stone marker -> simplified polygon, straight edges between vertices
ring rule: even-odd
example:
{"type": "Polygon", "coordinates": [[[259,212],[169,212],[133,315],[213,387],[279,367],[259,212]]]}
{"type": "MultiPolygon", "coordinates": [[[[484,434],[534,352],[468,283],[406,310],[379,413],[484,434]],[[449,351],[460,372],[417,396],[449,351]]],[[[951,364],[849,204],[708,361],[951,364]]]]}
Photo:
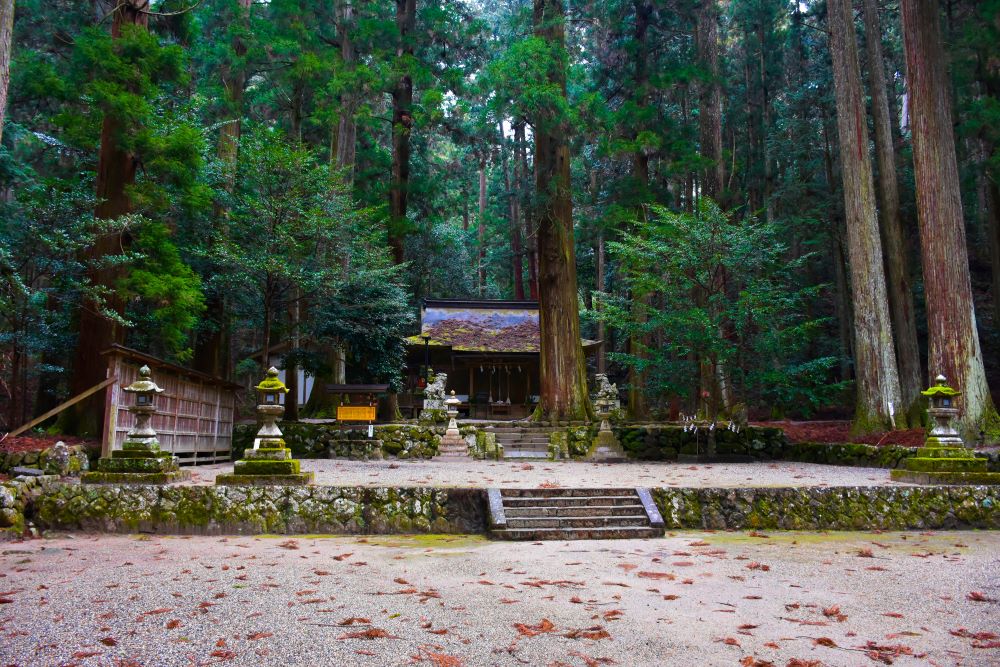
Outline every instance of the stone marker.
{"type": "Polygon", "coordinates": [[[935,386],[921,392],[930,402],[928,413],[934,423],[922,448],[918,449],[915,456],[904,461],[902,469],[895,469],[890,472],[891,478],[896,481],[925,484],[1000,484],[1000,473],[987,472],[988,460],[976,457],[973,451],[967,448],[951,422],[960,412],[954,405],[954,399],[962,393],[945,384],[948,380],[942,375],[937,375],[935,386]]]}
{"type": "Polygon", "coordinates": [[[276,421],[284,412],[284,406],[280,404],[280,396],[289,391],[278,377],[278,370],[272,366],[267,372],[267,376],[256,388],[260,396],[261,403],[256,407],[262,423],[252,449],[245,450],[243,459],[235,462],[233,473],[216,475],[216,485],[240,486],[293,485],[298,486],[312,484],[315,474],[311,472],[301,473],[299,460],[293,459],[291,450],[287,447],[276,421]]]}
{"type": "Polygon", "coordinates": [[[457,398],[453,389],[449,398],[443,402],[447,409],[447,413],[449,421],[445,435],[442,438],[439,450],[439,457],[448,458],[468,458],[468,443],[460,434],[456,419],[458,414],[457,406],[460,402],[457,398]]]}
{"type": "Polygon", "coordinates": [[[128,409],[135,417],[135,424],[126,436],[121,449],[112,451],[110,457],[98,459],[96,471],[84,473],[80,480],[85,484],[111,483],[122,484],[164,484],[190,479],[190,472],[179,468],[176,458],[169,452],[161,452],[156,433],[150,423],[152,415],[156,413],[154,402],[156,395],[163,392],[152,379],[149,367],[144,365],[139,369],[139,379],[122,390],[136,395],[136,403],[128,409]]]}

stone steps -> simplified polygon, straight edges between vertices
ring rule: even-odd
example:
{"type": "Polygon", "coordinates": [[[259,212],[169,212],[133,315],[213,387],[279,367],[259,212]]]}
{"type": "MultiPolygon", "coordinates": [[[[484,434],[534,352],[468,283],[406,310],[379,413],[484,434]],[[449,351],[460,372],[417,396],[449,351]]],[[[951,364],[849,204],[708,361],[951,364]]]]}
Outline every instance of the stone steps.
{"type": "Polygon", "coordinates": [[[499,539],[514,540],[558,540],[643,538],[660,536],[663,532],[663,522],[647,490],[630,488],[588,488],[566,489],[539,488],[535,489],[489,489],[491,535],[499,539]]]}
{"type": "Polygon", "coordinates": [[[498,444],[503,447],[505,458],[516,459],[548,459],[549,434],[558,429],[554,427],[501,427],[488,429],[487,432],[494,433],[498,444]]]}

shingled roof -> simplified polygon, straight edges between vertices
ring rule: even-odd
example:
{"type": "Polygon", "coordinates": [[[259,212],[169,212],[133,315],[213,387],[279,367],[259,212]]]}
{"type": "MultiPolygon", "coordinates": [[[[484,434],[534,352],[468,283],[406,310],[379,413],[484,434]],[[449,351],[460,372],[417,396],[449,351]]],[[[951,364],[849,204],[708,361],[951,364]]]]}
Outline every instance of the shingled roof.
{"type": "MultiPolygon", "coordinates": [[[[538,301],[424,299],[421,311],[421,335],[408,337],[407,342],[412,345],[424,345],[424,336],[430,336],[428,344],[435,347],[449,347],[459,352],[512,353],[538,353],[540,344],[539,311],[538,301]]],[[[583,340],[584,347],[595,345],[595,341],[583,340]]]]}

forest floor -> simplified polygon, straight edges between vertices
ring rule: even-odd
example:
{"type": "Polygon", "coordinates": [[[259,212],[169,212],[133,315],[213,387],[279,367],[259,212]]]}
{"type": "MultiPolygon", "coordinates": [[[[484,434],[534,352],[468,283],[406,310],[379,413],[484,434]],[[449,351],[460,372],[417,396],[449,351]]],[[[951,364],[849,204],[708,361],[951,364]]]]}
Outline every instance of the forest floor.
{"type": "Polygon", "coordinates": [[[913,447],[922,446],[926,438],[926,430],[922,428],[892,431],[861,436],[853,436],[850,432],[851,422],[847,420],[815,420],[813,421],[779,421],[753,422],[754,425],[781,428],[790,441],[798,443],[805,442],[834,443],[861,443],[879,446],[895,445],[913,447]]]}
{"type": "MultiPolygon", "coordinates": [[[[790,462],[772,462],[701,464],[689,464],[673,462],[653,462],[601,463],[578,461],[539,462],[499,461],[387,460],[361,461],[341,459],[302,459],[301,470],[316,472],[315,483],[328,486],[388,487],[439,486],[478,488],[530,488],[707,487],[795,487],[904,485],[890,480],[889,470],[790,462]]],[[[232,472],[234,466],[229,463],[190,468],[193,478],[188,484],[213,484],[217,474],[232,472]]]]}
{"type": "Polygon", "coordinates": [[[0,664],[24,667],[63,665],[132,667],[186,665],[433,665],[643,666],[648,665],[810,666],[831,665],[1000,665],[998,559],[1000,532],[883,533],[735,533],[683,532],[649,540],[554,542],[514,545],[465,536],[361,537],[192,537],[77,535],[6,544],[0,556],[0,664]]]}
{"type": "Polygon", "coordinates": [[[96,450],[100,450],[100,441],[92,439],[65,435],[31,434],[6,439],[0,442],[0,452],[16,452],[41,451],[54,445],[61,440],[70,446],[83,445],[96,450]]]}

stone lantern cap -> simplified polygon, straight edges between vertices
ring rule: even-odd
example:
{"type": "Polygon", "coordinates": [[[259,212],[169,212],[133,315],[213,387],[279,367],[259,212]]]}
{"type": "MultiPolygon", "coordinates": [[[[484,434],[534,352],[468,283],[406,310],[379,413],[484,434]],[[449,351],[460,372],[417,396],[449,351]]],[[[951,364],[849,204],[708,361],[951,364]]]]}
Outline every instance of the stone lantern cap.
{"type": "Polygon", "coordinates": [[[947,380],[945,376],[939,374],[935,379],[936,385],[929,388],[929,389],[921,391],[922,395],[930,397],[950,397],[960,395],[961,393],[946,384],[947,380]]]}
{"type": "Polygon", "coordinates": [[[131,384],[123,388],[123,391],[134,393],[162,393],[165,389],[159,388],[151,378],[151,371],[148,366],[144,365],[139,370],[139,378],[131,384]]]}
{"type": "Polygon", "coordinates": [[[456,396],[455,390],[450,391],[450,397],[444,403],[450,406],[460,404],[461,402],[456,396]]]}
{"type": "Polygon", "coordinates": [[[260,382],[261,383],[254,388],[258,391],[264,393],[287,393],[289,390],[282,381],[278,378],[279,373],[277,369],[272,366],[267,370],[265,379],[260,382]]]}

